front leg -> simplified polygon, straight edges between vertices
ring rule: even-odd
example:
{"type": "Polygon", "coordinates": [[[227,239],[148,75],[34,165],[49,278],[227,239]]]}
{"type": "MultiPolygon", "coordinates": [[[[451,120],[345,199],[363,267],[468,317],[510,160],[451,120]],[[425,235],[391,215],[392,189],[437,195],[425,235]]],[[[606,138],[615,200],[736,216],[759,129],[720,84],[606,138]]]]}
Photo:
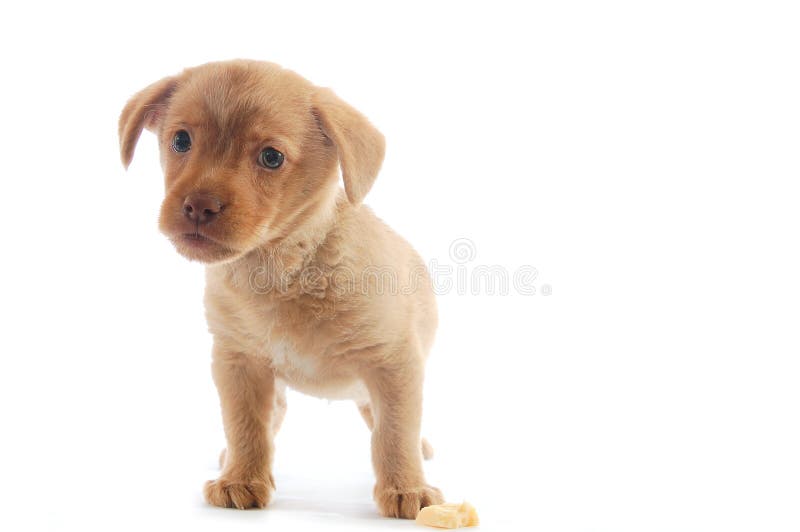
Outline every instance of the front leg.
{"type": "Polygon", "coordinates": [[[384,516],[414,519],[422,507],[445,502],[439,489],[428,485],[424,477],[420,444],[420,431],[422,408],[423,364],[417,357],[395,357],[393,362],[371,370],[363,377],[369,391],[374,423],[372,438],[372,457],[377,479],[374,496],[379,509],[384,516]]]}
{"type": "Polygon", "coordinates": [[[204,488],[205,499],[212,505],[240,509],[265,507],[269,501],[275,485],[270,471],[273,449],[271,430],[267,430],[272,420],[275,395],[275,380],[273,371],[266,361],[240,353],[228,351],[215,345],[213,354],[212,373],[220,398],[224,428],[227,442],[227,456],[220,477],[216,480],[207,482],[204,488]]]}

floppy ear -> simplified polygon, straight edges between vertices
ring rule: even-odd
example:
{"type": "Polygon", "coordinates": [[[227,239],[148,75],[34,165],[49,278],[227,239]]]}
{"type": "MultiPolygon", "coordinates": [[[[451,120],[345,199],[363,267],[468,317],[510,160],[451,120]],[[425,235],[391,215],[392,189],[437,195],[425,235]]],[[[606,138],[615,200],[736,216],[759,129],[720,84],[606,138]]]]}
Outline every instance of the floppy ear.
{"type": "Polygon", "coordinates": [[[136,145],[143,128],[154,131],[163,117],[167,102],[177,84],[177,77],[168,77],[152,84],[137,93],[128,101],[119,118],[119,129],[120,151],[122,162],[126,169],[132,160],[136,145]]]}
{"type": "Polygon", "coordinates": [[[347,197],[352,204],[359,204],[369,191],[376,178],[384,157],[385,147],[384,137],[364,116],[342,100],[329,89],[319,88],[314,93],[314,111],[323,132],[333,143],[336,147],[347,197]]]}

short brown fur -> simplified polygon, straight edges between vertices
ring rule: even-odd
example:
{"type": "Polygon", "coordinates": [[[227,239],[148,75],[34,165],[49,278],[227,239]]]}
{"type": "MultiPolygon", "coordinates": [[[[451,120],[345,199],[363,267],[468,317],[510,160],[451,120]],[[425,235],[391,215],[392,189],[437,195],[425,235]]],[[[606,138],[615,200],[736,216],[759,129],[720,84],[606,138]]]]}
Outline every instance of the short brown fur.
{"type": "Polygon", "coordinates": [[[372,431],[372,454],[377,481],[373,495],[383,516],[414,518],[423,506],[444,502],[440,491],[426,484],[421,461],[433,452],[420,436],[424,366],[437,324],[435,301],[424,264],[414,250],[361,203],[377,176],[384,154],[384,137],[358,112],[327,89],[318,88],[296,74],[269,63],[241,60],[206,64],[152,84],[131,98],[120,116],[120,157],[127,168],[143,127],[158,134],[166,189],[159,220],[160,228],[184,257],[206,263],[206,306],[208,325],[213,336],[212,371],[219,394],[227,442],[220,477],[205,484],[205,497],[213,505],[238,508],[265,507],[274,489],[271,467],[274,437],[286,410],[285,386],[321,397],[354,400],[372,431]],[[187,217],[185,204],[192,195],[212,197],[220,207],[212,222],[202,224],[187,217]],[[273,171],[259,164],[259,153],[271,146],[285,155],[283,165],[273,171]],[[172,140],[179,129],[191,135],[191,149],[183,154],[172,149],[172,140]],[[370,273],[377,267],[389,272],[394,281],[370,273]],[[340,171],[345,191],[338,186],[340,171]]]}

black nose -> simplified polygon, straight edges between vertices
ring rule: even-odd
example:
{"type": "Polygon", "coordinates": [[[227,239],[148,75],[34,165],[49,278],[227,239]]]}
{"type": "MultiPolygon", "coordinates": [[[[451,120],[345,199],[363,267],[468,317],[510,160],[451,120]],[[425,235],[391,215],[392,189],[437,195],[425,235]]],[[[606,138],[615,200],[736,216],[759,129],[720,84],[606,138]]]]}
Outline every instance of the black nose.
{"type": "Polygon", "coordinates": [[[183,212],[188,219],[199,224],[207,224],[214,220],[221,211],[223,207],[222,203],[217,197],[207,194],[191,194],[185,198],[183,205],[183,212]]]}

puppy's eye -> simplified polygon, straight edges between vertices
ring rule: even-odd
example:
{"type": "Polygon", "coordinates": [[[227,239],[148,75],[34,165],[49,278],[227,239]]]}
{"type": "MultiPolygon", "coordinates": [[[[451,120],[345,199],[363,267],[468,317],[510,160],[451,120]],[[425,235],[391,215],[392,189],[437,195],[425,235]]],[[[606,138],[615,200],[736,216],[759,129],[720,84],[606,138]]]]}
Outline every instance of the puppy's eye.
{"type": "Polygon", "coordinates": [[[172,142],[172,148],[177,152],[187,152],[191,147],[191,139],[188,132],[184,130],[179,130],[175,135],[172,142]]]}
{"type": "Polygon", "coordinates": [[[261,152],[259,158],[260,164],[269,169],[275,169],[281,166],[284,160],[284,155],[279,151],[271,147],[268,147],[261,152]]]}

